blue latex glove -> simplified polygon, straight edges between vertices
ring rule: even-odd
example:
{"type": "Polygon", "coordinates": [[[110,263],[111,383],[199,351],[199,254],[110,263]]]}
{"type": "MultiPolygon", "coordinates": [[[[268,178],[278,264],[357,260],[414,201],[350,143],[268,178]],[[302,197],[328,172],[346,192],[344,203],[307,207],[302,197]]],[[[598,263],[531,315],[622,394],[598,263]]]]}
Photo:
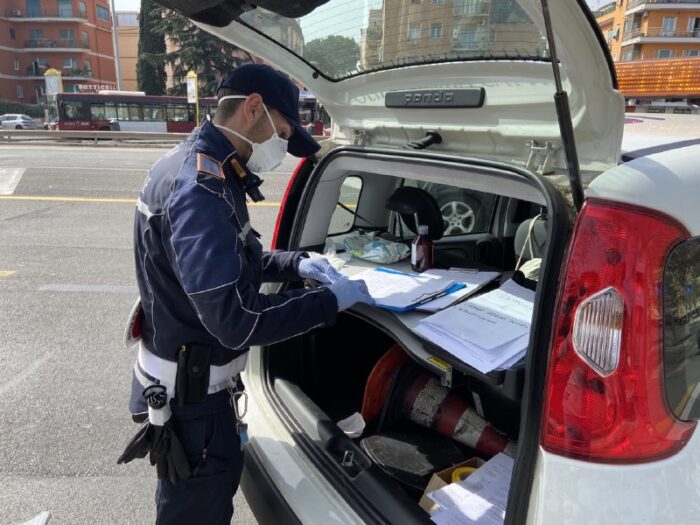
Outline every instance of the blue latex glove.
{"type": "Polygon", "coordinates": [[[298,267],[298,274],[303,279],[313,279],[323,284],[331,284],[343,278],[344,276],[336,270],[333,267],[327,259],[325,257],[321,258],[304,258],[300,260],[298,267]]]}
{"type": "Polygon", "coordinates": [[[370,305],[374,305],[375,301],[369,294],[367,286],[365,282],[361,280],[352,280],[344,277],[327,287],[333,292],[337,299],[339,312],[344,310],[358,303],[364,303],[370,305]]]}

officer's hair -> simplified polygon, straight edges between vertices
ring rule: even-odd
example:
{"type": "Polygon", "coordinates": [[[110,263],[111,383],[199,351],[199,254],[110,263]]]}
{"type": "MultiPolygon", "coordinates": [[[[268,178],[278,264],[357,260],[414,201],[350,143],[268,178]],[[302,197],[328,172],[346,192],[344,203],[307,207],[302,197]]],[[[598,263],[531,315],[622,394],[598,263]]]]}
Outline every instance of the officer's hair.
{"type": "MultiPolygon", "coordinates": [[[[228,99],[218,104],[214,117],[214,121],[220,124],[224,123],[234,115],[238,108],[246,99],[228,99]]],[[[217,93],[217,99],[221,99],[225,96],[230,96],[241,95],[243,94],[228,88],[221,88],[217,93]]]]}

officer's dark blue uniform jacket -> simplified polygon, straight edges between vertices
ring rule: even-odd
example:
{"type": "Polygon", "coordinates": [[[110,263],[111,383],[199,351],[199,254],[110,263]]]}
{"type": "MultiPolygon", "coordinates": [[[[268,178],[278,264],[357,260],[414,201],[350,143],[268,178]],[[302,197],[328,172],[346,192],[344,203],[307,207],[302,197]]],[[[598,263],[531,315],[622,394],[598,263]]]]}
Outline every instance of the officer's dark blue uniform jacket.
{"type": "Polygon", "coordinates": [[[178,146],[158,161],[149,173],[139,199],[135,222],[135,251],[137,279],[145,316],[141,337],[146,348],[161,357],[175,362],[180,345],[191,343],[213,345],[212,365],[221,365],[230,361],[252,345],[268,344],[289,338],[320,326],[333,323],[337,315],[337,302],[332,292],[324,288],[308,291],[300,289],[273,295],[259,294],[260,283],[298,280],[297,268],[302,252],[264,252],[249,222],[244,185],[254,176],[242,166],[230,141],[212,123],[206,122],[178,146]]]}

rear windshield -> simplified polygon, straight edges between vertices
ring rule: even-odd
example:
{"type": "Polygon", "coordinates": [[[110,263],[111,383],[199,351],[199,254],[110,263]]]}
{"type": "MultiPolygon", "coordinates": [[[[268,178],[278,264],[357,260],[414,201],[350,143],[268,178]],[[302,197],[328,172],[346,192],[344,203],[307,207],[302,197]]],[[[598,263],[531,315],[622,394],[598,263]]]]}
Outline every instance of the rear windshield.
{"type": "Polygon", "coordinates": [[[534,60],[548,60],[548,51],[545,39],[532,21],[514,0],[331,0],[300,19],[288,19],[259,8],[242,15],[240,20],[301,57],[326,77],[337,80],[367,72],[413,64],[469,60],[513,59],[534,60]]]}

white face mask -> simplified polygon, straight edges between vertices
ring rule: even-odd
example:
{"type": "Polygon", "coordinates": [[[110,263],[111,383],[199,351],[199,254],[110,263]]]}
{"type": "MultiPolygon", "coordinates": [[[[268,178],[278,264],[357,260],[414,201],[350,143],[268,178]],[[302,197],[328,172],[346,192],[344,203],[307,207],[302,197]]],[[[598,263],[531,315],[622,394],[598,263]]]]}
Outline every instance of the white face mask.
{"type": "MultiPolygon", "coordinates": [[[[251,155],[246,164],[249,169],[254,172],[263,172],[273,170],[279,166],[287,153],[288,141],[282,138],[278,135],[273,121],[267,108],[263,102],[264,109],[273,129],[273,133],[271,137],[262,143],[256,143],[230,128],[221,125],[215,124],[216,127],[228,131],[249,143],[253,150],[251,155]]],[[[245,99],[248,97],[240,95],[238,96],[226,96],[219,99],[219,103],[227,99],[245,99]]]]}

